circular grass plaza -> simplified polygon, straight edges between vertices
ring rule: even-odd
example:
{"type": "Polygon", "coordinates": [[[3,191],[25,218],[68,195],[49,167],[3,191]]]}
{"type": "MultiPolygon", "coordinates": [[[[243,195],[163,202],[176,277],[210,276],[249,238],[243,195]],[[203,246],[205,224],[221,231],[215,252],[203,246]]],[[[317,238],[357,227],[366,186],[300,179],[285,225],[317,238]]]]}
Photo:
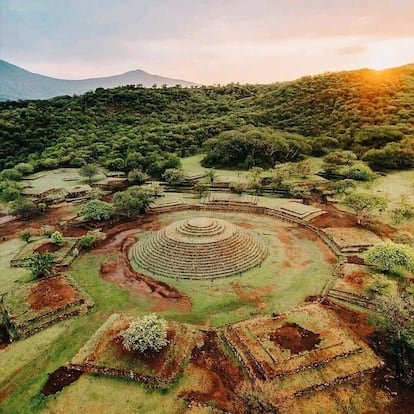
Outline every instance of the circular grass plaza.
{"type": "Polygon", "coordinates": [[[137,241],[130,250],[129,258],[135,271],[172,286],[189,297],[192,305],[191,310],[179,318],[191,322],[218,325],[248,318],[257,313],[284,312],[302,303],[309,297],[319,295],[333,276],[336,256],[328,246],[312,231],[296,223],[261,214],[209,211],[187,211],[167,213],[154,216],[149,230],[137,229],[137,241]]]}

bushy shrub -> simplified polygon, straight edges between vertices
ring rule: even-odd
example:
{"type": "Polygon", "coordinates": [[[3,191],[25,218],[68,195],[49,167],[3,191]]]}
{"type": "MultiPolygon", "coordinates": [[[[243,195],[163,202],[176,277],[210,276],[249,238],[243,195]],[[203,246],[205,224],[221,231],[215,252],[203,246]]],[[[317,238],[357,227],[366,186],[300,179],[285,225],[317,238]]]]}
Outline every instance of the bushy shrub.
{"type": "Polygon", "coordinates": [[[382,275],[374,274],[371,278],[364,289],[366,293],[371,299],[381,295],[388,295],[396,292],[396,283],[388,279],[386,276],[382,275]]]}
{"type": "Polygon", "coordinates": [[[383,271],[387,271],[395,272],[393,271],[405,270],[409,272],[414,272],[414,249],[411,247],[406,245],[393,243],[389,242],[376,245],[370,248],[365,254],[365,262],[374,266],[383,271]]]}
{"type": "Polygon", "coordinates": [[[29,243],[34,234],[32,230],[30,229],[26,229],[24,230],[23,230],[18,234],[18,238],[21,240],[26,241],[24,242],[29,243]]]}
{"type": "Polygon", "coordinates": [[[20,171],[14,168],[12,169],[4,169],[4,170],[0,172],[0,180],[6,180],[17,181],[21,179],[23,175],[20,171]]]}
{"type": "Polygon", "coordinates": [[[57,231],[56,231],[52,233],[50,238],[52,243],[53,243],[59,246],[63,245],[65,242],[65,240],[61,232],[57,231]]]}
{"type": "Polygon", "coordinates": [[[185,179],[185,171],[179,168],[170,168],[165,170],[162,176],[163,178],[168,184],[173,185],[182,184],[185,179]]]}
{"type": "Polygon", "coordinates": [[[32,202],[32,201],[25,197],[19,197],[11,203],[10,208],[10,213],[14,215],[22,217],[24,219],[28,219],[35,215],[39,213],[39,211],[35,203],[32,202]]]}
{"type": "Polygon", "coordinates": [[[80,247],[87,250],[93,247],[99,240],[103,240],[105,238],[105,234],[98,230],[93,230],[84,235],[79,239],[78,243],[80,247]]]}
{"type": "Polygon", "coordinates": [[[22,188],[20,184],[15,181],[10,180],[6,179],[7,180],[1,180],[0,183],[0,199],[6,202],[13,201],[19,198],[21,194],[22,188]]]}
{"type": "Polygon", "coordinates": [[[358,181],[370,181],[374,179],[375,175],[371,168],[363,164],[357,164],[355,165],[350,167],[344,171],[344,174],[347,178],[352,179],[358,181]]]}
{"type": "Polygon", "coordinates": [[[91,182],[94,176],[98,175],[100,171],[99,167],[97,165],[93,164],[84,164],[79,170],[79,175],[86,178],[89,181],[87,182],[91,182]]]}
{"type": "Polygon", "coordinates": [[[115,193],[113,199],[114,203],[115,211],[118,215],[123,216],[130,218],[139,214],[144,214],[148,209],[153,202],[155,198],[155,196],[149,186],[144,186],[140,187],[134,186],[125,191],[115,193]]]}
{"type": "Polygon", "coordinates": [[[148,350],[158,351],[168,344],[167,333],[168,325],[166,321],[154,314],[149,314],[131,323],[131,325],[121,334],[123,339],[123,344],[126,349],[131,351],[133,350],[142,353],[148,350]]]}
{"type": "Polygon", "coordinates": [[[159,197],[163,192],[164,191],[162,186],[160,184],[156,183],[149,183],[151,184],[146,184],[141,186],[140,188],[143,193],[152,198],[159,197]]]}
{"type": "Polygon", "coordinates": [[[128,174],[128,181],[133,184],[141,184],[145,182],[149,177],[148,175],[141,170],[139,169],[132,169],[128,174]]]}
{"type": "Polygon", "coordinates": [[[91,200],[85,205],[80,209],[80,215],[84,217],[87,220],[94,220],[98,221],[103,220],[107,220],[111,218],[114,212],[114,207],[110,204],[100,200],[91,200]]]}
{"type": "Polygon", "coordinates": [[[53,267],[54,261],[56,257],[51,253],[48,252],[44,253],[34,253],[30,255],[26,258],[24,260],[23,266],[29,269],[35,278],[46,276],[50,274],[53,267]]]}
{"type": "Polygon", "coordinates": [[[45,225],[41,226],[41,234],[50,238],[55,231],[55,228],[53,226],[49,225],[45,225]]]}
{"type": "Polygon", "coordinates": [[[34,168],[32,164],[26,163],[18,163],[14,168],[19,171],[24,175],[30,174],[34,172],[34,168]]]}

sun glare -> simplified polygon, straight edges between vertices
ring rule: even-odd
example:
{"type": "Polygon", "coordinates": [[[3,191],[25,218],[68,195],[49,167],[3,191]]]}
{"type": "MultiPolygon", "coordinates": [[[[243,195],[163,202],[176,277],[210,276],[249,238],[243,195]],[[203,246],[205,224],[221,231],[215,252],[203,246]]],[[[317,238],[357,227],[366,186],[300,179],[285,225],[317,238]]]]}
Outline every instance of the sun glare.
{"type": "Polygon", "coordinates": [[[396,61],[398,60],[396,56],[388,50],[375,50],[370,56],[370,60],[369,58],[370,63],[369,67],[372,69],[381,70],[399,65],[396,61]]]}
{"type": "MultiPolygon", "coordinates": [[[[372,69],[381,70],[388,68],[396,67],[405,64],[409,59],[407,53],[406,42],[400,41],[391,40],[387,40],[369,45],[371,46],[368,48],[367,55],[368,67],[372,69]]],[[[413,44],[412,43],[412,39],[409,43],[413,44]]]]}

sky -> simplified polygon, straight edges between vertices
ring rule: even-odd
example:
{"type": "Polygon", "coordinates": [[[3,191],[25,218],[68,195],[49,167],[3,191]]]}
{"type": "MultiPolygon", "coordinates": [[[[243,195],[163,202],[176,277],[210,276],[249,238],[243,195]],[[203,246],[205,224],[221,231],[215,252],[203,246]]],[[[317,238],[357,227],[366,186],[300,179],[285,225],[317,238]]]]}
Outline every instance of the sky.
{"type": "Polygon", "coordinates": [[[168,0],[0,0],[0,58],[31,71],[58,78],[75,79],[113,75],[137,69],[141,69],[154,74],[192,81],[202,84],[251,83],[268,83],[295,79],[305,75],[362,68],[382,69],[414,62],[414,0],[168,0]]]}

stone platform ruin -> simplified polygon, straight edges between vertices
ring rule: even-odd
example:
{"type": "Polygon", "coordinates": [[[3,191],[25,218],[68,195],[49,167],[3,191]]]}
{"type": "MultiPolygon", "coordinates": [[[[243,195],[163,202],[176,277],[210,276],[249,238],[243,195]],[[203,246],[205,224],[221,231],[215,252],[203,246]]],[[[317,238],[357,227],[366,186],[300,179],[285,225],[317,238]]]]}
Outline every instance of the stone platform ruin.
{"type": "Polygon", "coordinates": [[[264,241],[255,233],[223,220],[209,217],[199,217],[177,221],[145,239],[138,241],[131,250],[131,258],[138,266],[151,274],[168,277],[188,279],[211,279],[231,276],[239,274],[259,265],[267,255],[267,247],[264,241]]]}

